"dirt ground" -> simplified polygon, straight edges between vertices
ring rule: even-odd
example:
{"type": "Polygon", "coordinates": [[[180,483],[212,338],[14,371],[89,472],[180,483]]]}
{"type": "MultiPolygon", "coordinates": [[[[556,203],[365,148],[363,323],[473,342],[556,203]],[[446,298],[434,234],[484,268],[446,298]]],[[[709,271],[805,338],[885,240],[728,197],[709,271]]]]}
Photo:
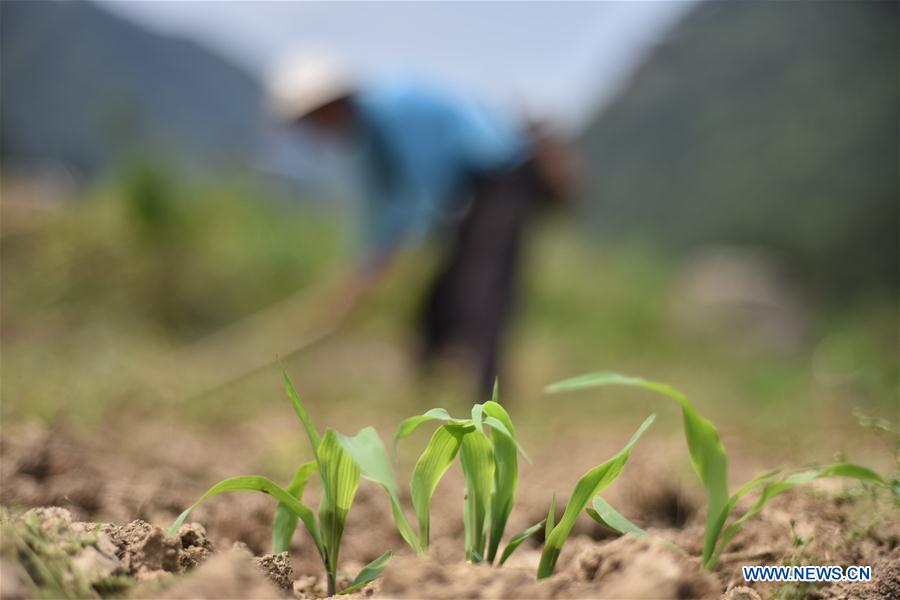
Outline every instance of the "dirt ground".
{"type": "MultiPolygon", "coordinates": [[[[650,533],[646,538],[618,537],[583,517],[565,547],[555,575],[539,582],[533,578],[540,555],[540,535],[526,542],[502,569],[470,565],[463,560],[462,479],[455,466],[438,487],[433,502],[432,548],[426,557],[413,557],[396,532],[382,490],[363,481],[349,518],[341,553],[342,569],[350,575],[389,548],[396,554],[383,577],[354,595],[358,597],[430,598],[686,598],[900,598],[900,526],[895,504],[860,493],[860,486],[831,480],[778,497],[736,537],[712,573],[701,572],[698,561],[703,534],[702,491],[686,474],[682,439],[674,438],[644,442],[606,498],[650,533]],[[866,584],[807,585],[799,587],[745,584],[740,573],[741,564],[828,564],[873,566],[874,582],[866,584]]],[[[212,482],[231,475],[256,473],[265,460],[253,443],[257,430],[236,431],[226,436],[191,433],[146,423],[132,431],[120,430],[91,437],[64,429],[17,428],[4,430],[0,443],[5,536],[0,595],[5,599],[49,597],[28,587],[10,532],[21,531],[56,542],[70,558],[60,570],[87,593],[145,598],[312,598],[325,596],[321,565],[304,532],[297,532],[290,555],[270,555],[270,525],[275,503],[263,494],[224,494],[199,507],[175,537],[165,537],[164,528],[212,482]]],[[[524,464],[517,505],[506,531],[511,534],[544,518],[552,491],[559,495],[559,514],[576,479],[622,441],[572,437],[524,464]]],[[[732,476],[741,482],[753,474],[752,465],[732,465],[732,476]]],[[[318,490],[310,488],[306,500],[314,505],[318,490]]]]}

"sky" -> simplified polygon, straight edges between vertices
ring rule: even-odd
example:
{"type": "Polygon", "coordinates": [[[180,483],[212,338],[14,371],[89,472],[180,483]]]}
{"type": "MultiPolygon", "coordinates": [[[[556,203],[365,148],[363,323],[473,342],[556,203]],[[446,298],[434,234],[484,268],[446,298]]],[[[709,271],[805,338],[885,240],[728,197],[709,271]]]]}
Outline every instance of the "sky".
{"type": "Polygon", "coordinates": [[[184,1],[180,2],[95,0],[111,10],[156,31],[194,40],[246,67],[261,78],[287,53],[304,48],[333,54],[364,76],[403,73],[427,77],[478,95],[489,102],[552,121],[571,131],[581,126],[621,87],[644,54],[662,40],[667,30],[695,4],[697,0],[662,0],[591,2],[358,2],[184,1]]]}

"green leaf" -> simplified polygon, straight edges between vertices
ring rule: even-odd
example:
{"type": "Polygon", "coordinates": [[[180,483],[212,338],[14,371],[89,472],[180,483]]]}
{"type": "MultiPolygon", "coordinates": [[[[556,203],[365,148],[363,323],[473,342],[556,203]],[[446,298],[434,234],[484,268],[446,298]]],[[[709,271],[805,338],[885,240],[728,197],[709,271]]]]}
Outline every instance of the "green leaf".
{"type": "Polygon", "coordinates": [[[294,409],[302,424],[307,434],[313,454],[317,457],[317,450],[320,444],[320,437],[308,414],[302,404],[298,394],[292,382],[284,369],[282,369],[283,379],[286,393],[293,403],[294,409]]]}
{"type": "Polygon", "coordinates": [[[503,565],[506,561],[521,544],[523,542],[529,537],[539,531],[546,521],[542,520],[534,525],[519,533],[512,537],[502,553],[499,561],[499,565],[503,565]]]}
{"type": "Polygon", "coordinates": [[[519,444],[515,436],[502,421],[492,416],[484,417],[484,424],[489,425],[498,432],[501,433],[512,441],[519,453],[525,458],[527,462],[531,463],[531,459],[519,444]]]}
{"type": "Polygon", "coordinates": [[[517,548],[522,545],[523,542],[542,529],[546,520],[539,521],[524,531],[521,531],[510,538],[509,542],[503,550],[503,554],[500,555],[500,565],[502,566],[517,548]]]}
{"type": "Polygon", "coordinates": [[[592,498],[614,481],[621,472],[636,442],[655,419],[655,415],[651,415],[642,424],[623,448],[614,456],[599,466],[587,472],[577,483],[559,523],[555,525],[546,540],[538,571],[538,579],[552,575],[561,550],[571,531],[578,516],[592,498]]]}
{"type": "Polygon", "coordinates": [[[468,420],[458,419],[452,418],[444,408],[434,408],[421,415],[419,415],[408,418],[401,423],[394,437],[394,445],[401,439],[409,435],[420,425],[428,421],[437,420],[464,425],[472,422],[468,420]]]}
{"type": "MultiPolygon", "coordinates": [[[[283,504],[279,503],[273,521],[273,553],[287,552],[297,524],[298,516],[283,504]]],[[[306,485],[311,476],[317,472],[317,465],[315,461],[311,461],[298,468],[286,491],[299,500],[301,500],[306,485]]]]}
{"type": "Polygon", "coordinates": [[[594,497],[591,507],[586,508],[589,515],[606,528],[622,534],[632,534],[639,537],[643,536],[646,532],[619,513],[607,502],[600,495],[594,497]]]}
{"type": "Polygon", "coordinates": [[[547,518],[545,520],[545,541],[549,538],[552,531],[555,526],[556,504],[556,497],[555,492],[552,496],[547,518]]]}
{"type": "Polygon", "coordinates": [[[392,552],[388,551],[383,554],[365,566],[347,588],[341,591],[340,594],[350,594],[360,589],[381,575],[392,557],[392,552]]]}
{"type": "MultiPolygon", "coordinates": [[[[490,523],[491,529],[486,562],[493,563],[509,517],[515,504],[518,474],[517,452],[519,448],[515,438],[515,429],[509,416],[503,407],[495,401],[490,401],[482,407],[491,420],[491,440],[493,447],[495,467],[494,474],[494,491],[491,499],[490,514],[490,523]],[[500,424],[503,428],[496,426],[495,422],[500,424]]],[[[498,395],[498,386],[495,381],[494,396],[498,395]]]]}
{"type": "Polygon", "coordinates": [[[481,405],[484,414],[500,422],[503,432],[508,436],[515,439],[515,428],[509,415],[502,405],[495,401],[489,401],[481,405]]]}
{"type": "Polygon", "coordinates": [[[875,472],[869,468],[851,463],[835,463],[815,470],[816,478],[831,477],[843,477],[856,479],[860,481],[873,483],[882,486],[889,487],[888,482],[875,472]]]}
{"type": "MultiPolygon", "coordinates": [[[[778,470],[774,470],[760,474],[740,487],[728,500],[725,505],[720,511],[718,516],[713,520],[707,519],[707,533],[718,540],[726,521],[738,502],[748,493],[761,486],[770,482],[773,477],[777,476],[781,472],[778,470]]],[[[712,558],[712,553],[709,557],[701,556],[701,565],[712,558]]]]}
{"type": "Polygon", "coordinates": [[[368,427],[361,430],[356,436],[349,438],[338,434],[339,441],[344,448],[355,460],[363,477],[381,486],[388,494],[395,523],[402,537],[417,554],[425,551],[420,545],[403,509],[400,500],[397,485],[391,470],[386,450],[381,439],[372,427],[368,427]]]}
{"type": "Polygon", "coordinates": [[[594,373],[565,380],[548,386],[545,391],[552,393],[584,389],[608,385],[618,385],[643,388],[669,397],[677,401],[682,408],[683,426],[693,468],[701,480],[706,491],[708,503],[707,522],[703,550],[703,561],[707,560],[713,552],[717,537],[716,522],[728,500],[727,477],[727,458],[717,430],[711,422],[699,414],[684,395],[669,386],[639,378],[623,376],[615,373],[594,373]]]}
{"type": "Polygon", "coordinates": [[[323,487],[323,493],[319,509],[319,519],[323,542],[326,549],[326,567],[330,576],[336,575],[341,540],[347,516],[358,488],[360,473],[356,463],[348,452],[342,448],[334,431],[327,428],[318,449],[318,461],[320,465],[320,476],[323,487]]]}
{"type": "Polygon", "coordinates": [[[705,568],[710,569],[715,565],[724,549],[741,528],[745,522],[760,512],[768,502],[777,496],[799,485],[809,483],[817,479],[828,477],[845,477],[867,482],[873,483],[887,487],[887,483],[880,475],[865,467],[849,463],[836,463],[830,465],[793,474],[780,481],[773,482],[769,481],[771,473],[756,478],[738,490],[733,498],[738,498],[733,502],[729,501],[728,506],[733,508],[739,498],[762,483],[766,484],[755,504],[740,517],[724,530],[714,552],[702,563],[705,568]]]}
{"type": "Polygon", "coordinates": [[[487,516],[490,507],[492,486],[494,479],[494,460],[491,444],[483,434],[473,431],[472,434],[463,435],[459,455],[466,485],[466,498],[464,508],[464,523],[466,542],[466,558],[471,562],[480,562],[484,556],[487,516]]]}
{"type": "Polygon", "coordinates": [[[202,502],[212,497],[225,492],[244,491],[258,491],[271,495],[301,519],[312,537],[317,549],[324,560],[326,555],[319,529],[312,511],[287,491],[265,477],[257,476],[240,476],[223,480],[213,486],[177,518],[168,531],[168,535],[175,535],[191,511],[202,502]]]}
{"type": "Polygon", "coordinates": [[[430,520],[430,500],[438,483],[449,467],[456,456],[460,446],[462,438],[472,427],[466,428],[456,425],[443,425],[435,431],[428,444],[416,463],[411,482],[411,495],[413,507],[417,518],[419,530],[419,543],[422,548],[427,548],[429,544],[430,520]]]}
{"type": "Polygon", "coordinates": [[[486,435],[484,430],[483,423],[483,418],[484,406],[481,404],[474,404],[471,410],[471,414],[472,416],[471,420],[476,430],[483,435],[486,435]]]}

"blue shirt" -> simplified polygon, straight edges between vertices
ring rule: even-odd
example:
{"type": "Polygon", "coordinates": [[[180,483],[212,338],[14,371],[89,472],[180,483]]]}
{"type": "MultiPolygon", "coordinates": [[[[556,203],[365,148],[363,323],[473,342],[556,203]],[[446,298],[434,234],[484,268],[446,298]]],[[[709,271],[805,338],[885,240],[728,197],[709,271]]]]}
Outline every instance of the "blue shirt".
{"type": "Polygon", "coordinates": [[[353,96],[361,126],[365,179],[369,248],[377,253],[386,253],[404,242],[421,240],[433,225],[464,201],[465,184],[475,175],[514,167],[525,159],[527,152],[526,136],[518,124],[463,96],[410,81],[391,81],[363,88],[353,96]]]}

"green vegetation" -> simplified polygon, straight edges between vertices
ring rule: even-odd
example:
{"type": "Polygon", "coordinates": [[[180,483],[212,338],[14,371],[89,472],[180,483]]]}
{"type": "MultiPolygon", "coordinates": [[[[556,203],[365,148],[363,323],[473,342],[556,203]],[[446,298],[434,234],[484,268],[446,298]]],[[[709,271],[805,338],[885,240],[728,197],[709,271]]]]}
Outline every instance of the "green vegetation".
{"type": "MultiPolygon", "coordinates": [[[[675,400],[681,406],[684,432],[693,468],[705,488],[707,497],[707,519],[700,565],[707,569],[714,567],[725,547],[748,519],[758,514],[771,499],[793,487],[825,477],[846,477],[887,487],[887,481],[870,469],[850,463],[837,463],[818,468],[795,473],[782,477],[780,471],[771,471],[760,475],[743,485],[732,496],[728,495],[728,463],[724,447],[712,422],[699,414],[684,394],[666,385],[638,378],[609,373],[594,373],[565,380],[548,386],[547,392],[560,392],[612,385],[637,387],[658,393],[675,400]],[[756,503],[726,527],[726,523],[742,497],[762,487],[756,503]]],[[[590,514],[602,524],[622,532],[642,534],[641,530],[626,520],[601,499],[595,501],[590,514]]],[[[581,507],[588,503],[586,497],[581,507]]]]}
{"type": "MultiPolygon", "coordinates": [[[[65,412],[75,425],[90,427],[122,412],[151,412],[199,427],[236,426],[251,416],[278,406],[271,379],[261,374],[242,384],[186,404],[152,385],[167,374],[151,372],[158,358],[198,342],[290,296],[304,294],[339,268],[345,230],[336,213],[309,203],[301,207],[271,190],[224,179],[214,184],[180,181],[160,167],[145,166],[20,217],[14,209],[37,192],[10,189],[10,179],[4,180],[0,246],[0,324],[3,328],[2,417],[8,422],[31,420],[52,421],[65,412]]],[[[740,332],[696,333],[671,314],[670,300],[678,291],[679,263],[645,246],[590,243],[564,221],[551,221],[536,230],[525,275],[519,316],[506,344],[510,376],[505,379],[506,393],[516,399],[521,436],[530,435],[533,421],[567,421],[587,408],[576,399],[566,405],[572,411],[543,411],[539,391],[545,383],[603,363],[622,371],[658,373],[679,386],[689,382],[697,394],[718,399],[710,415],[717,422],[743,422],[752,436],[785,435],[788,424],[801,417],[810,421],[808,440],[817,430],[853,431],[853,409],[894,422],[900,367],[897,363],[897,305],[876,295],[842,307],[805,306],[809,332],[799,349],[786,353],[750,343],[740,332]],[[699,381],[694,375],[701,364],[706,375],[699,381]]],[[[391,420],[423,410],[420,396],[459,411],[465,392],[441,379],[434,385],[412,385],[394,367],[401,358],[436,254],[428,247],[409,258],[361,312],[320,351],[283,359],[313,397],[327,397],[336,411],[363,395],[372,401],[353,408],[362,424],[375,418],[391,420]],[[375,339],[390,343],[390,351],[358,361],[352,357],[375,339]],[[348,377],[324,377],[341,364],[348,377]],[[379,404],[389,412],[363,414],[379,404]]],[[[637,417],[623,402],[611,415],[623,422],[637,417]]],[[[228,355],[212,363],[211,376],[229,371],[228,355]]],[[[302,315],[295,314],[298,338],[303,332],[302,315]]],[[[817,447],[799,444],[811,456],[817,455],[817,447]]],[[[182,371],[197,372],[196,364],[185,362],[182,371]]],[[[283,476],[289,478],[294,466],[285,465],[283,476]]]]}
{"type": "MultiPolygon", "coordinates": [[[[896,432],[897,361],[896,305],[876,295],[842,307],[805,306],[811,329],[797,352],[782,353],[748,343],[742,335],[698,334],[671,315],[669,301],[678,291],[679,263],[645,246],[588,243],[561,220],[536,229],[519,317],[508,341],[509,376],[504,379],[504,407],[478,408],[464,420],[452,417],[469,410],[467,391],[440,377],[411,383],[402,348],[434,258],[433,248],[417,254],[380,289],[369,305],[319,351],[284,360],[304,383],[305,396],[328,399],[311,408],[351,431],[373,422],[378,428],[416,413],[398,429],[398,440],[429,420],[439,425],[411,470],[413,520],[407,518],[385,445],[371,426],[353,437],[324,435],[354,458],[361,475],[386,489],[396,524],[405,542],[418,553],[428,546],[432,492],[458,457],[469,494],[462,510],[467,558],[500,566],[528,538],[545,527],[548,540],[559,526],[552,518],[508,538],[505,521],[515,506],[520,441],[536,454],[553,443],[545,433],[556,429],[605,435],[630,428],[647,414],[626,393],[598,409],[595,401],[576,397],[550,406],[538,393],[544,383],[606,362],[631,372],[651,372],[716,402],[706,407],[694,434],[711,443],[719,439],[711,420],[727,431],[739,425],[751,462],[770,458],[766,443],[777,438],[803,463],[834,449],[865,453],[881,441],[857,426],[854,408],[880,430],[896,432]],[[447,410],[425,411],[422,398],[447,410]],[[502,417],[512,407],[516,428],[502,417]]],[[[77,201],[62,200],[21,229],[4,192],[0,313],[3,328],[2,415],[6,424],[60,419],[87,427],[139,418],[176,419],[183,427],[238,431],[252,418],[268,425],[284,408],[267,373],[186,403],[144,387],[129,395],[109,393],[132,379],[132,371],[157,356],[199,341],[293,294],[305,292],[336,268],[343,229],[333,213],[279,203],[272,191],[221,182],[215,185],[178,182],[160,168],[146,167],[82,193],[77,201]]],[[[230,480],[215,492],[238,489],[264,490],[279,502],[272,530],[274,549],[286,549],[301,516],[319,531],[318,550],[327,569],[336,568],[341,505],[318,515],[300,508],[305,489],[320,472],[315,459],[296,468],[303,439],[272,436],[255,459],[273,477],[230,480]]],[[[707,556],[712,565],[755,504],[742,514],[729,501],[737,495],[717,484],[708,495],[728,510],[707,556]]],[[[641,533],[596,492],[581,509],[615,531],[641,533]]],[[[743,497],[766,499],[818,475],[791,473],[764,478],[743,497]]],[[[360,573],[360,583],[384,567],[385,557],[360,573]]],[[[662,407],[655,431],[667,428],[666,409],[662,407]]],[[[214,372],[228,374],[230,362],[214,362],[214,372]]],[[[826,467],[821,476],[840,475],[844,467],[826,467]]]]}
{"type": "MultiPolygon", "coordinates": [[[[444,408],[436,408],[402,421],[395,435],[394,444],[409,435],[425,422],[442,421],[418,459],[410,483],[412,503],[417,520],[418,534],[414,533],[400,502],[397,486],[392,475],[384,446],[373,428],[365,428],[353,438],[343,438],[342,443],[359,465],[363,476],[381,485],[389,497],[395,522],[401,535],[415,552],[422,553],[427,550],[430,540],[430,506],[432,496],[438,483],[458,455],[466,484],[466,497],[463,508],[466,557],[469,562],[494,564],[509,516],[514,508],[518,473],[518,453],[524,454],[516,439],[515,428],[507,412],[499,403],[499,386],[495,383],[493,400],[473,406],[470,419],[455,419],[444,408]]],[[[539,529],[540,523],[512,537],[502,553],[498,564],[502,565],[522,542],[539,529]]]]}
{"type": "MultiPolygon", "coordinates": [[[[338,440],[338,434],[329,427],[321,437],[309,417],[289,377],[283,373],[285,389],[306,432],[315,460],[299,467],[293,479],[286,489],[266,478],[258,476],[243,476],[230,478],[217,483],[180,515],[169,529],[169,535],[174,535],[194,508],[202,502],[220,493],[238,491],[259,491],[272,496],[279,502],[273,525],[274,552],[287,551],[298,520],[302,521],[312,539],[325,567],[329,595],[335,594],[340,546],[347,517],[358,487],[360,472],[357,465],[338,440]],[[308,480],[314,474],[318,475],[323,491],[318,513],[318,521],[310,508],[303,504],[302,495],[308,480]]],[[[392,555],[387,551],[364,568],[350,586],[341,593],[348,593],[361,587],[378,576],[392,555]]]]}
{"type": "MultiPolygon", "coordinates": [[[[183,181],[158,164],[143,164],[71,197],[63,197],[41,209],[25,208],[41,190],[3,190],[3,225],[0,234],[0,318],[3,324],[2,418],[51,421],[63,411],[69,411],[75,424],[90,426],[127,406],[160,409],[160,393],[150,385],[165,373],[144,373],[158,358],[197,342],[323,278],[340,255],[343,233],[333,215],[309,206],[299,211],[271,191],[224,181],[215,184],[183,181]],[[52,352],[48,352],[47,339],[53,339],[52,352]],[[51,371],[54,377],[38,376],[51,371]]],[[[178,410],[181,417],[214,424],[199,404],[178,410]]]]}
{"type": "MultiPolygon", "coordinates": [[[[274,552],[287,551],[299,518],[304,523],[326,567],[329,593],[334,594],[340,543],[346,521],[361,475],[382,487],[388,495],[397,529],[409,546],[419,555],[428,549],[430,538],[430,506],[435,487],[458,455],[467,490],[463,508],[466,561],[494,565],[507,521],[515,504],[519,454],[527,457],[516,440],[514,424],[499,401],[499,385],[495,382],[493,400],[472,406],[471,419],[453,419],[445,409],[436,408],[402,421],[394,437],[395,444],[428,421],[442,421],[418,459],[411,481],[411,497],[419,531],[416,535],[405,514],[383,442],[372,427],[363,428],[355,437],[345,437],[328,428],[321,439],[292,383],[284,373],[285,389],[305,430],[316,460],[301,465],[286,489],[261,476],[238,476],[218,482],[178,517],[168,531],[173,536],[198,504],[220,493],[236,491],[261,491],[279,500],[273,525],[274,552]],[[317,522],[311,510],[302,503],[302,495],[307,483],[317,473],[324,489],[317,522]]],[[[555,496],[546,523],[542,521],[511,537],[497,564],[501,566],[527,538],[546,526],[546,540],[537,574],[539,579],[552,575],[559,555],[578,517],[590,500],[619,477],[636,442],[656,417],[652,415],[646,419],[619,453],[584,475],[576,485],[559,523],[554,525],[555,496]]],[[[341,593],[353,592],[378,576],[391,557],[390,550],[365,567],[350,587],[341,593]]]]}
{"type": "Polygon", "coordinates": [[[547,522],[547,534],[537,574],[539,579],[552,575],[563,545],[570,534],[578,516],[586,507],[592,498],[614,481],[622,471],[634,446],[639,438],[655,419],[655,415],[651,415],[642,424],[622,449],[614,456],[599,466],[591,470],[579,479],[569,499],[565,511],[558,524],[553,525],[555,499],[551,504],[551,510],[547,522]]]}
{"type": "MultiPolygon", "coordinates": [[[[441,422],[417,460],[410,484],[412,503],[418,526],[417,533],[407,519],[384,444],[372,426],[362,429],[356,436],[346,437],[329,429],[320,437],[289,378],[284,374],[285,387],[309,440],[315,459],[300,466],[286,489],[260,476],[233,477],[218,483],[178,517],[168,532],[175,535],[193,508],[211,496],[230,491],[262,491],[279,501],[273,525],[273,545],[276,552],[287,551],[299,518],[304,523],[326,567],[329,593],[334,594],[340,545],[346,521],[361,475],[381,486],[388,495],[393,519],[402,538],[418,555],[427,551],[430,540],[431,500],[438,483],[458,456],[465,480],[466,494],[462,510],[465,534],[465,554],[467,562],[494,564],[507,521],[514,506],[518,476],[518,455],[524,453],[518,444],[512,420],[499,402],[499,386],[495,384],[493,400],[472,407],[470,419],[454,418],[442,407],[403,420],[395,433],[394,444],[431,420],[441,422]],[[312,476],[317,474],[324,488],[318,518],[302,502],[303,491],[312,476]]],[[[761,474],[728,495],[728,460],[716,426],[696,410],[685,395],[667,385],[612,373],[594,373],[561,381],[545,388],[552,393],[612,385],[636,387],[659,393],[676,401],[681,407],[684,434],[693,468],[707,492],[707,519],[701,559],[703,569],[713,569],[729,542],[749,519],[758,514],[771,499],[797,486],[825,477],[845,477],[888,488],[888,482],[867,467],[843,462],[784,475],[777,470],[761,474]],[[747,510],[729,522],[741,499],[758,490],[758,498],[747,510]]],[[[510,538],[497,566],[501,566],[525,539],[545,527],[545,539],[536,578],[551,577],[564,545],[582,511],[610,530],[641,536],[647,533],[626,519],[598,494],[620,476],[636,443],[657,417],[648,416],[619,452],[581,477],[574,487],[559,523],[555,522],[556,496],[552,499],[547,519],[510,538]]],[[[392,556],[389,550],[365,567],[345,593],[358,589],[379,575],[392,556]]]]}
{"type": "MultiPolygon", "coordinates": [[[[735,536],[783,492],[830,476],[858,481],[847,495],[900,493],[900,480],[843,460],[847,448],[878,461],[872,447],[884,440],[898,468],[898,313],[896,133],[897,82],[897,7],[889,3],[699,3],[581,137],[587,183],[581,229],[563,220],[542,222],[530,236],[520,314],[506,344],[505,409],[498,399],[469,409],[467,392],[439,375],[413,382],[406,359],[414,313],[436,259],[435,247],[416,252],[329,342],[302,356],[282,356],[326,418],[358,433],[350,438],[328,428],[321,436],[287,376],[284,385],[307,435],[283,444],[271,382],[264,373],[189,399],[174,370],[225,381],[239,362],[217,336],[275,308],[287,314],[276,326],[299,341],[318,320],[299,299],[339,270],[345,220],[334,209],[254,183],[238,167],[259,131],[259,89],[241,73],[198,50],[186,47],[172,55],[212,76],[184,80],[184,68],[163,77],[118,60],[112,38],[132,38],[135,65],[170,44],[81,3],[59,3],[64,19],[52,19],[44,3],[3,4],[3,146],[16,158],[51,157],[81,173],[112,165],[122,171],[44,203],[44,181],[9,187],[12,170],[5,172],[0,229],[0,322],[3,346],[0,418],[11,428],[30,421],[102,431],[123,446],[141,446],[133,424],[179,423],[177,436],[202,428],[244,433],[249,423],[272,432],[252,459],[274,477],[236,476],[215,484],[173,523],[175,532],[196,505],[224,492],[261,491],[277,500],[271,533],[274,552],[288,551],[301,520],[323,563],[330,592],[336,591],[341,544],[361,476],[385,490],[398,532],[416,554],[430,546],[436,487],[458,460],[467,493],[461,509],[466,560],[499,567],[530,537],[545,532],[537,577],[551,575],[582,510],[607,529],[636,536],[648,535],[601,496],[623,470],[637,441],[654,419],[646,419],[620,451],[576,481],[558,523],[554,494],[547,518],[510,537],[505,530],[519,493],[520,444],[554,446],[557,430],[620,439],[647,413],[625,393],[600,407],[577,398],[550,405],[537,393],[543,383],[605,363],[625,372],[653,373],[676,386],[606,373],[562,381],[552,392],[614,385],[652,391],[676,401],[662,408],[655,432],[668,426],[665,411],[679,410],[692,468],[706,492],[706,525],[699,557],[704,570],[722,567],[735,536]],[[785,349],[757,319],[700,330],[675,308],[679,301],[710,321],[705,307],[684,293],[692,262],[682,258],[708,243],[761,247],[775,294],[734,300],[750,312],[776,304],[776,328],[797,333],[785,349]],[[739,433],[741,463],[765,463],[775,453],[798,456],[796,465],[836,449],[836,462],[818,468],[769,470],[731,490],[728,461],[719,431],[739,433]],[[391,455],[374,427],[410,414],[394,436],[394,446],[426,423],[436,428],[410,468],[410,507],[404,507],[391,455]],[[73,73],[84,73],[80,87],[100,90],[119,80],[124,96],[107,105],[66,94],[73,73]],[[186,179],[192,168],[224,160],[240,178],[186,179]],[[126,98],[143,88],[172,90],[173,104],[126,98]],[[700,413],[676,387],[686,387],[713,402],[700,413]],[[233,91],[204,111],[212,80],[233,91]],[[302,500],[317,478],[323,495],[317,512],[302,500]],[[169,164],[140,157],[155,148],[163,148],[169,164]],[[307,442],[314,456],[298,467],[296,457],[307,442]],[[872,441],[856,422],[885,438],[872,441]],[[98,34],[84,40],[84,25],[98,34]]],[[[30,596],[88,598],[126,593],[135,579],[101,573],[89,578],[77,565],[77,557],[98,547],[94,534],[2,515],[2,555],[22,572],[30,596]]],[[[847,523],[847,545],[896,516],[880,511],[847,523]]],[[[342,594],[357,590],[379,576],[392,556],[389,550],[363,568],[342,594]]],[[[796,554],[805,542],[795,533],[793,565],[817,557],[796,554]]],[[[813,588],[804,584],[777,591],[793,597],[813,588]]],[[[250,352],[269,360],[276,353],[247,345],[250,352]]]]}
{"type": "MultiPolygon", "coordinates": [[[[421,554],[429,547],[430,499],[437,484],[458,454],[466,478],[467,498],[464,507],[467,561],[493,563],[515,498],[518,446],[512,421],[497,400],[499,390],[495,384],[494,400],[472,408],[472,419],[454,419],[443,409],[434,409],[423,415],[408,419],[399,426],[395,441],[408,435],[425,421],[438,420],[446,422],[438,428],[417,462],[411,485],[413,504],[419,531],[415,534],[405,515],[384,446],[374,429],[368,426],[353,437],[342,436],[329,428],[321,438],[287,374],[283,373],[285,389],[304,428],[315,459],[300,466],[286,489],[262,476],[237,476],[218,482],[178,516],[169,529],[169,535],[175,535],[195,507],[206,500],[224,492],[257,491],[270,495],[279,502],[273,524],[273,551],[287,551],[299,520],[303,522],[325,566],[329,595],[335,594],[340,546],[347,517],[359,484],[360,474],[378,484],[389,494],[394,519],[401,535],[414,551],[421,554]],[[305,487],[313,475],[318,475],[323,491],[318,517],[301,501],[305,487]]],[[[393,553],[387,551],[364,568],[344,593],[355,591],[380,575],[393,553]]],[[[537,531],[539,524],[513,537],[502,554],[501,565],[527,537],[537,531]]],[[[607,481],[614,479],[625,462],[621,463],[607,481]]]]}

